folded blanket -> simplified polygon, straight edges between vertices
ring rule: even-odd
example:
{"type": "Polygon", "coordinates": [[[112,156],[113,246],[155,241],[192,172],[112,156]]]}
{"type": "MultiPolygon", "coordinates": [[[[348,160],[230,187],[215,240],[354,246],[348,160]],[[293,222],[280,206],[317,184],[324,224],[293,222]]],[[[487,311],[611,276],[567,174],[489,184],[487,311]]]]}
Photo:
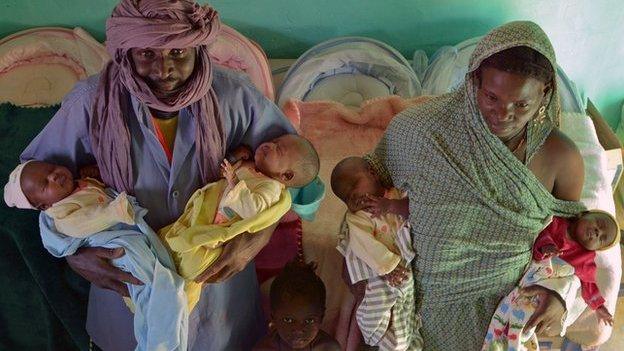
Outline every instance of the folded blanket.
{"type": "Polygon", "coordinates": [[[183,292],[183,279],[176,273],[173,261],[155,233],[145,222],[143,218],[147,211],[136,204],[134,198],[128,197],[133,204],[136,226],[118,224],[105,231],[83,238],[76,238],[63,235],[56,230],[53,220],[42,212],[39,220],[43,245],[53,256],[62,257],[73,255],[80,247],[96,247],[115,248],[122,247],[125,251],[125,255],[112,261],[113,265],[130,273],[144,283],[144,285],[127,284],[131,298],[135,306],[134,327],[137,344],[136,350],[186,350],[188,333],[188,314],[186,297],[183,292]]]}

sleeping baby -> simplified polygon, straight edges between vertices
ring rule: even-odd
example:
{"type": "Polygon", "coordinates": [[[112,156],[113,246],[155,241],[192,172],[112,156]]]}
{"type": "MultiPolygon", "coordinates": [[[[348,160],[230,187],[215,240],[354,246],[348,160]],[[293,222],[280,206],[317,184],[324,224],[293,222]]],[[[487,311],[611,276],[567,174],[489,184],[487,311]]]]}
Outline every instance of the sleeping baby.
{"type": "Polygon", "coordinates": [[[516,288],[501,301],[491,321],[483,348],[483,350],[490,350],[493,345],[506,343],[509,349],[523,350],[526,342],[534,337],[534,330],[522,331],[536,307],[536,302],[522,295],[521,287],[530,286],[543,279],[574,274],[579,278],[581,285],[581,295],[589,307],[594,310],[599,321],[609,325],[613,325],[613,316],[604,305],[605,300],[602,296],[596,283],[596,251],[601,251],[618,244],[620,234],[617,222],[610,214],[599,210],[591,210],[579,214],[572,218],[553,217],[552,221],[538,236],[533,247],[533,261],[520,283],[520,287],[516,288]]]}
{"type": "Polygon", "coordinates": [[[378,176],[365,159],[358,157],[348,157],[337,164],[331,175],[332,191],[349,207],[345,219],[348,229],[348,234],[341,238],[338,249],[344,256],[351,283],[366,281],[366,287],[363,298],[357,307],[356,318],[366,344],[377,347],[381,350],[417,350],[422,348],[422,339],[418,330],[421,321],[415,310],[413,280],[410,264],[415,255],[411,242],[411,237],[407,220],[409,213],[409,202],[399,189],[383,187],[378,176]]]}

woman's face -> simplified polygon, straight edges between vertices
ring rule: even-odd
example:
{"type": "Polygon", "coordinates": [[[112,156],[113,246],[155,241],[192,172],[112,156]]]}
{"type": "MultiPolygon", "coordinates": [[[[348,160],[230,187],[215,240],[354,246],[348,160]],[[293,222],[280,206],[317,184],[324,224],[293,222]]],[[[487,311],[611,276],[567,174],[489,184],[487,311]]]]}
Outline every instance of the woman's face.
{"type": "Polygon", "coordinates": [[[174,92],[183,85],[193,72],[195,64],[196,53],[195,48],[171,49],[137,48],[133,48],[130,52],[135,71],[139,76],[143,78],[153,91],[157,95],[165,96],[174,92]]]}
{"type": "Polygon", "coordinates": [[[545,104],[544,97],[550,87],[535,78],[507,72],[490,67],[481,68],[480,85],[477,92],[477,101],[479,109],[492,133],[504,141],[508,140],[519,133],[537,113],[540,107],[545,104]]]}

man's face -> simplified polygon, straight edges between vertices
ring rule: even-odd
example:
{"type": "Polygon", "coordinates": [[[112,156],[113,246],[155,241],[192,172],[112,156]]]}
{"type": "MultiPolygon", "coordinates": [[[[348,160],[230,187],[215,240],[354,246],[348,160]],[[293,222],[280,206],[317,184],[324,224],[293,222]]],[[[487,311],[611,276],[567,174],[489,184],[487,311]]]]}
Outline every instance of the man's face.
{"type": "Polygon", "coordinates": [[[173,93],[184,84],[194,71],[196,55],[196,48],[168,49],[142,48],[134,48],[129,51],[136,73],[143,78],[156,95],[161,96],[166,96],[173,93]]]}

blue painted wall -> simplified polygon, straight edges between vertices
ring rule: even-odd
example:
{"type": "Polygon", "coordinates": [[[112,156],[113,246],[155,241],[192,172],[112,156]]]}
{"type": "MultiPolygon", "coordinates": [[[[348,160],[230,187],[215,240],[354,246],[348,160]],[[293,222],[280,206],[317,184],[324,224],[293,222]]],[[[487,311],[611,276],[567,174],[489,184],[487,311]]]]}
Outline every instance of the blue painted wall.
{"type": "MultiPolygon", "coordinates": [[[[220,11],[223,20],[260,44],[271,58],[293,58],[318,42],[337,36],[352,35],[369,36],[389,43],[410,58],[415,49],[422,48],[430,54],[442,45],[454,44],[468,38],[486,33],[489,29],[511,20],[528,19],[539,23],[549,35],[555,47],[559,62],[566,72],[592,98],[613,128],[618,124],[624,95],[624,5],[620,0],[377,0],[212,0],[211,4],[220,11]]],[[[82,26],[100,40],[104,40],[104,22],[117,0],[2,0],[0,4],[0,36],[34,26],[82,26]]]]}

